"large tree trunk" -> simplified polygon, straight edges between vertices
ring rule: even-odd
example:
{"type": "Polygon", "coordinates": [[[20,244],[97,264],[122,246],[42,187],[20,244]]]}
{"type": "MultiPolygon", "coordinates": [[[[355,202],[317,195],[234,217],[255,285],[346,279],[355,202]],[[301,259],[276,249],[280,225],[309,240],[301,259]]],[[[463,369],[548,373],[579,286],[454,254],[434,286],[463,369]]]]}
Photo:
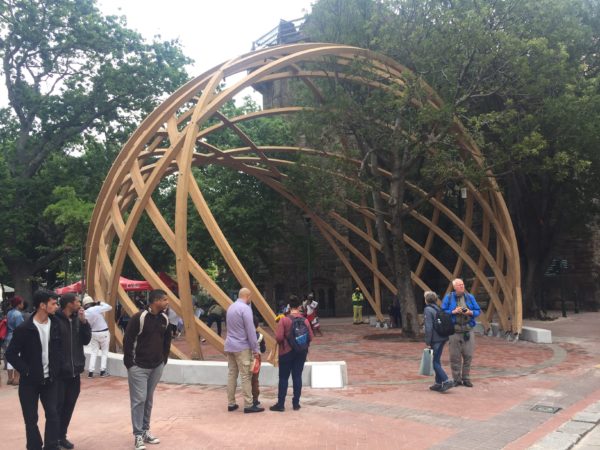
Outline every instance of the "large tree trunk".
{"type": "Polygon", "coordinates": [[[554,245],[555,236],[558,232],[561,221],[560,217],[552,216],[555,209],[553,196],[545,192],[536,194],[530,192],[525,178],[520,173],[513,173],[508,180],[508,194],[509,204],[518,241],[521,259],[523,303],[523,313],[525,317],[532,317],[539,318],[543,307],[542,302],[544,273],[551,259],[551,251],[554,245]]]}
{"type": "Polygon", "coordinates": [[[4,262],[11,276],[14,289],[15,289],[15,294],[22,296],[31,306],[31,302],[33,290],[33,285],[32,281],[35,269],[35,263],[24,259],[4,259],[4,262]]]}
{"type": "Polygon", "coordinates": [[[391,212],[391,238],[393,253],[393,269],[395,285],[398,291],[401,310],[403,335],[410,337],[418,336],[419,330],[417,311],[410,273],[411,273],[406,245],[404,238],[404,217],[402,213],[404,206],[406,192],[405,181],[406,177],[405,170],[406,165],[405,152],[394,154],[392,177],[390,185],[390,197],[389,204],[391,212]]]}
{"type": "Polygon", "coordinates": [[[398,291],[398,296],[400,304],[402,319],[402,328],[404,336],[413,337],[417,336],[419,332],[418,314],[416,304],[406,249],[406,244],[402,241],[395,246],[397,249],[397,256],[396,260],[397,266],[397,270],[395,274],[395,284],[398,291]]]}

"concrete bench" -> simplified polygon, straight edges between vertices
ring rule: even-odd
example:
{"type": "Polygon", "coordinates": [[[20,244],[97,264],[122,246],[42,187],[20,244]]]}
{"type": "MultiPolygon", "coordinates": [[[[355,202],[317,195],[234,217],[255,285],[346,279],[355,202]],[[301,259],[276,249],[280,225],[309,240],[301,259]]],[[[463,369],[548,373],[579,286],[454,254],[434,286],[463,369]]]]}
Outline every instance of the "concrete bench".
{"type": "Polygon", "coordinates": [[[519,339],[537,343],[541,343],[548,344],[552,343],[552,335],[550,330],[546,329],[531,327],[527,326],[523,326],[521,334],[519,339]]]}
{"type": "MultiPolygon", "coordinates": [[[[521,334],[519,335],[519,339],[536,343],[541,343],[548,344],[552,343],[552,338],[551,331],[546,329],[537,328],[533,327],[523,326],[521,334]]],[[[490,324],[493,336],[499,336],[502,331],[498,323],[492,323],[490,324]]],[[[483,334],[484,331],[482,323],[477,323],[474,329],[474,331],[478,333],[483,334]]]]}
{"type": "MultiPolygon", "coordinates": [[[[227,361],[205,361],[181,360],[169,358],[168,364],[166,365],[161,378],[161,382],[183,384],[217,385],[226,386],[228,377],[227,361]]],[[[341,388],[347,386],[347,366],[345,361],[314,362],[310,361],[305,364],[302,376],[303,385],[318,388],[341,388]]],[[[127,371],[123,363],[123,354],[109,353],[107,364],[107,369],[112,376],[127,377],[127,371]]],[[[260,375],[260,385],[265,386],[278,386],[278,368],[269,363],[263,362],[260,375]]],[[[86,347],[86,367],[88,367],[89,359],[89,348],[86,347]]],[[[99,370],[99,356],[96,363],[97,370],[99,370]]],[[[85,371],[82,376],[88,376],[85,371]]]]}

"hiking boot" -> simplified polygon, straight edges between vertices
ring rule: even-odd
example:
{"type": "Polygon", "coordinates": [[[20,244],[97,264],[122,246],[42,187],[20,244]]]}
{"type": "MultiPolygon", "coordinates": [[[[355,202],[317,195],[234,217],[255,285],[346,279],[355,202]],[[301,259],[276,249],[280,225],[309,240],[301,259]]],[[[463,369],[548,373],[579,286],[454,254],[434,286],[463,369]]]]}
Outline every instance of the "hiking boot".
{"type": "Polygon", "coordinates": [[[473,385],[471,381],[469,380],[463,380],[462,383],[465,387],[473,387],[473,385]]]}
{"type": "Polygon", "coordinates": [[[145,450],[146,448],[145,444],[144,446],[143,436],[141,435],[136,435],[134,439],[134,449],[137,450],[145,450]]]}
{"type": "Polygon", "coordinates": [[[441,388],[439,392],[444,392],[454,387],[454,383],[452,380],[448,380],[444,382],[443,382],[441,386],[441,388]]]}
{"type": "Polygon", "coordinates": [[[264,408],[257,406],[252,405],[254,406],[244,408],[244,413],[252,413],[263,412],[264,410],[264,408]]]}
{"type": "Polygon", "coordinates": [[[433,391],[440,391],[442,387],[442,384],[437,384],[437,383],[430,386],[429,389],[433,391]]]}
{"type": "Polygon", "coordinates": [[[280,412],[284,412],[285,410],[284,406],[278,405],[280,404],[274,404],[276,405],[272,405],[269,409],[272,411],[280,412]]]}
{"type": "Polygon", "coordinates": [[[94,374],[94,372],[89,372],[88,374],[88,378],[93,378],[94,374]]]}
{"type": "Polygon", "coordinates": [[[231,405],[228,405],[228,411],[231,412],[237,410],[239,407],[239,405],[235,404],[231,405]]]}
{"type": "Polygon", "coordinates": [[[100,372],[100,377],[109,377],[110,375],[110,373],[106,370],[104,370],[100,372]]]}
{"type": "Polygon", "coordinates": [[[144,443],[155,444],[159,444],[160,442],[160,440],[156,437],[151,435],[150,430],[145,430],[142,436],[143,440],[144,443]]]}
{"type": "Polygon", "coordinates": [[[65,438],[59,440],[59,446],[65,449],[70,450],[75,448],[74,444],[72,443],[65,437],[65,438]]]}

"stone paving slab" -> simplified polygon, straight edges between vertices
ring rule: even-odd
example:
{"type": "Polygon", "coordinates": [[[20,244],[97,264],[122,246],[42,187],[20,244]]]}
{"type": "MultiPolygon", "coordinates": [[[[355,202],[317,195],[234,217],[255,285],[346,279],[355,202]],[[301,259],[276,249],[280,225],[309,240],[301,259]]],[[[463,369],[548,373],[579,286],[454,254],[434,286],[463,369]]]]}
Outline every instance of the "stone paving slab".
{"type": "MultiPolygon", "coordinates": [[[[417,376],[418,359],[424,344],[393,339],[395,330],[385,330],[347,324],[340,319],[321,321],[325,336],[316,340],[310,354],[311,361],[346,360],[348,367],[348,386],[342,389],[303,389],[301,411],[291,411],[289,395],[284,413],[245,414],[241,411],[227,412],[225,387],[182,385],[160,383],[156,391],[151,430],[162,439],[152,450],[239,449],[347,449],[525,449],[545,442],[548,448],[569,448],[571,432],[582,432],[581,427],[591,426],[600,409],[600,340],[597,330],[600,313],[586,313],[553,322],[534,323],[530,326],[552,329],[554,344],[515,343],[492,337],[477,336],[473,372],[474,388],[457,387],[442,395],[428,390],[431,378],[417,376]],[[536,404],[562,408],[555,415],[531,410],[536,404]],[[364,337],[390,333],[379,340],[364,337]],[[577,417],[579,425],[566,425],[577,417]]],[[[133,449],[131,430],[127,381],[117,377],[82,379],[82,391],[69,433],[78,450],[97,449],[133,449]]],[[[0,389],[0,449],[16,449],[25,447],[24,430],[16,388],[3,385],[0,389]]],[[[275,402],[276,388],[262,386],[261,400],[266,408],[275,402]]],[[[597,426],[578,443],[594,446],[597,426]]],[[[221,356],[207,348],[205,354],[209,360],[222,360],[221,356]]],[[[447,349],[441,361],[448,369],[447,349]]],[[[45,421],[40,409],[40,426],[45,421]]]]}

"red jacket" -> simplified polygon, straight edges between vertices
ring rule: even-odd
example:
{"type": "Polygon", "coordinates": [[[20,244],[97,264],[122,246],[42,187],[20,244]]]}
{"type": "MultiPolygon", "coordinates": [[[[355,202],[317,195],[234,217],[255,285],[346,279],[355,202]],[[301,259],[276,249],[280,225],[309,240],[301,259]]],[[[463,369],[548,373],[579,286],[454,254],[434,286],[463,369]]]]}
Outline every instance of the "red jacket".
{"type": "MultiPolygon", "coordinates": [[[[292,321],[289,316],[284,316],[279,320],[275,333],[275,338],[279,345],[279,356],[289,353],[292,349],[288,341],[287,342],[287,337],[291,332],[292,321]]],[[[312,341],[314,337],[311,326],[307,319],[305,319],[305,323],[309,332],[310,337],[310,341],[312,341]]],[[[300,314],[289,314],[295,317],[304,317],[300,314]]]]}

